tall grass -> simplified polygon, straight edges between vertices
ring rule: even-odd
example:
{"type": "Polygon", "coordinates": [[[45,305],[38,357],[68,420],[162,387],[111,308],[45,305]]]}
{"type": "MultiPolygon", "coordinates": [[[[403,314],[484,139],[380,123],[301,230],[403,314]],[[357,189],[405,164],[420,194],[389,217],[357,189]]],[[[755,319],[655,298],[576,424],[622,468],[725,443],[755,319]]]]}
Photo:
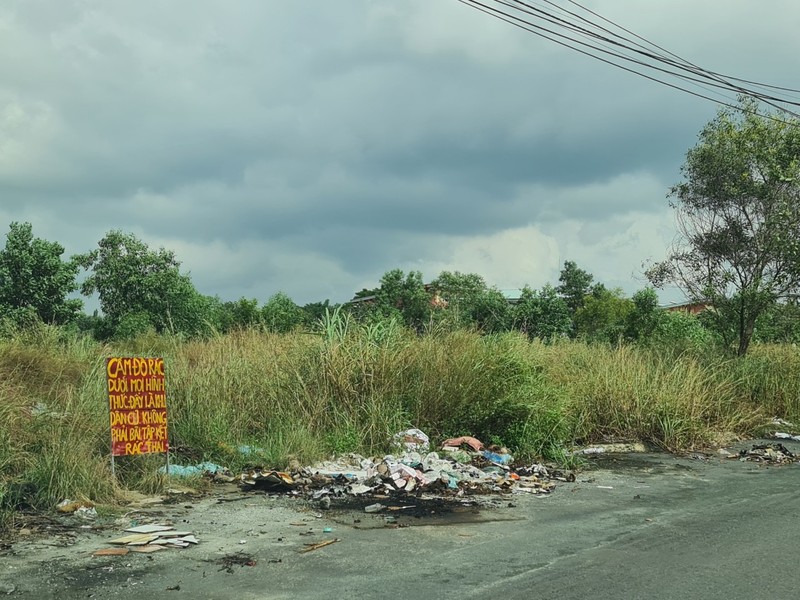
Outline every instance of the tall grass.
{"type": "Polygon", "coordinates": [[[236,470],[253,463],[283,468],[292,458],[304,462],[343,452],[379,453],[389,451],[391,434],[412,425],[425,430],[436,443],[445,437],[466,434],[507,446],[519,456],[557,458],[571,443],[621,439],[641,440],[672,451],[711,446],[721,435],[750,435],[771,416],[800,419],[800,352],[791,346],[756,346],[748,357],[736,360],[628,346],[615,347],[566,341],[547,345],[513,334],[483,336],[467,331],[443,331],[420,336],[390,322],[361,326],[330,314],[318,333],[271,334],[249,329],[206,340],[185,341],[150,334],[122,345],[106,346],[44,326],[0,342],[0,518],[7,523],[18,507],[50,508],[66,497],[112,502],[125,487],[154,492],[166,483],[156,472],[162,461],[156,457],[120,460],[116,480],[110,472],[108,420],[103,367],[105,357],[117,353],[165,357],[171,438],[175,462],[192,463],[210,459],[236,470]]]}

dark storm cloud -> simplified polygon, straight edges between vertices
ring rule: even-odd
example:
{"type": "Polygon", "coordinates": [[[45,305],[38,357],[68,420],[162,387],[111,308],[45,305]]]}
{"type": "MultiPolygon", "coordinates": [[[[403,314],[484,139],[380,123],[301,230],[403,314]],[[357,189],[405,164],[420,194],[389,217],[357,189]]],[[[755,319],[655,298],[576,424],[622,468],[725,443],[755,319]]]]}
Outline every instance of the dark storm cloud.
{"type": "MultiPolygon", "coordinates": [[[[642,256],[658,252],[668,235],[669,218],[664,197],[700,127],[714,115],[714,106],[573,54],[452,1],[240,2],[201,0],[192,3],[39,1],[9,2],[0,7],[0,51],[10,58],[0,64],[0,219],[33,221],[36,234],[61,241],[72,252],[86,251],[109,229],[120,228],[176,250],[203,291],[224,296],[265,295],[282,288],[302,300],[346,296],[390,268],[492,268],[499,279],[514,277],[515,249],[532,239],[524,251],[545,256],[533,277],[553,279],[563,259],[580,257],[610,280],[626,280],[642,256]]],[[[712,68],[785,84],[799,45],[789,24],[800,9],[788,0],[773,5],[780,18],[740,1],[653,3],[645,13],[637,1],[593,2],[592,8],[712,68]]]]}

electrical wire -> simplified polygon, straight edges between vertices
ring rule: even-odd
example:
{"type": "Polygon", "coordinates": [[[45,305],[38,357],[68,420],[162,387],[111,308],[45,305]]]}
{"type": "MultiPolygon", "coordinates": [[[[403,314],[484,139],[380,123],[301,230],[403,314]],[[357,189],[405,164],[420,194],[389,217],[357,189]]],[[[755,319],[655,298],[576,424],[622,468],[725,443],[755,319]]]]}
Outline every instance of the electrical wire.
{"type": "MultiPolygon", "coordinates": [[[[541,1],[557,10],[557,14],[530,1],[516,0],[457,0],[461,3],[543,38],[615,67],[678,90],[734,109],[741,110],[732,99],[711,88],[715,88],[753,98],[794,117],[800,118],[799,114],[782,105],[800,106],[799,102],[762,91],[750,89],[743,84],[747,84],[767,90],[777,90],[795,93],[800,91],[792,88],[770,85],[725,75],[702,68],[587,8],[573,0],[567,0],[573,5],[634,38],[633,40],[573,11],[561,7],[549,0],[541,1]],[[709,93],[721,96],[724,100],[709,96],[600,56],[595,53],[601,54],[670,76],[709,93]],[[531,18],[541,23],[546,23],[557,30],[532,22],[531,18]],[[571,21],[570,16],[578,21],[571,21]]],[[[769,115],[760,115],[778,121],[782,120],[769,115]]]]}
{"type": "MultiPolygon", "coordinates": [[[[722,76],[708,72],[650,42],[653,46],[676,57],[679,61],[647,51],[638,50],[632,47],[568,22],[530,4],[520,0],[495,0],[495,3],[521,12],[550,23],[562,26],[575,33],[608,42],[622,49],[628,50],[659,62],[677,67],[687,72],[699,74],[701,79],[670,71],[619,53],[610,52],[593,45],[533,24],[529,21],[474,0],[472,3],[526,25],[591,48],[643,66],[691,81],[701,81],[716,87],[753,97],[784,112],[800,117],[780,104],[800,105],[800,103],[744,88],[727,80],[722,76]]],[[[605,31],[609,30],[584,19],[582,20],[605,31]]],[[[642,44],[635,43],[640,48],[642,44]]]]}
{"type": "MultiPolygon", "coordinates": [[[[673,53],[639,35],[612,21],[584,6],[575,0],[566,0],[571,4],[576,6],[595,16],[605,22],[619,29],[683,62],[707,73],[714,75],[722,76],[719,73],[701,68],[673,53]]],[[[764,88],[790,92],[800,94],[800,89],[792,88],[761,83],[750,80],[729,76],[724,76],[729,79],[753,85],[764,88]]],[[[560,8],[550,0],[541,0],[555,7],[560,8]]]]}

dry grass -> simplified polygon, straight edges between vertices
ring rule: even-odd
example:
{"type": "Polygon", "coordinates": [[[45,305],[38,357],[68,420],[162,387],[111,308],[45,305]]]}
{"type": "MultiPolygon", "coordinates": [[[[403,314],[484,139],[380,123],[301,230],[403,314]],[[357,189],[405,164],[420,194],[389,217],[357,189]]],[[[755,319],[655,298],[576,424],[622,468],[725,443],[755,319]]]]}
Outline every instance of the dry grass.
{"type": "Polygon", "coordinates": [[[369,454],[386,451],[391,434],[410,425],[422,428],[436,441],[451,435],[468,434],[510,446],[516,453],[557,458],[573,440],[639,439],[670,450],[700,448],[725,435],[752,433],[771,416],[800,419],[800,352],[790,346],[758,346],[743,360],[665,353],[629,346],[615,348],[569,341],[548,346],[513,334],[483,337],[465,330],[418,336],[395,326],[358,328],[352,324],[332,323],[320,336],[298,333],[282,335],[247,330],[202,341],[181,342],[173,338],[148,336],[119,347],[107,347],[48,328],[0,342],[0,512],[8,522],[15,508],[26,504],[47,509],[65,497],[113,501],[124,487],[155,492],[166,483],[156,472],[162,461],[157,456],[119,462],[118,482],[110,474],[108,421],[102,365],[105,356],[116,354],[160,355],[165,357],[172,446],[178,451],[176,462],[216,461],[235,469],[254,462],[281,467],[292,457],[306,462],[334,453],[357,451],[369,454]]]}

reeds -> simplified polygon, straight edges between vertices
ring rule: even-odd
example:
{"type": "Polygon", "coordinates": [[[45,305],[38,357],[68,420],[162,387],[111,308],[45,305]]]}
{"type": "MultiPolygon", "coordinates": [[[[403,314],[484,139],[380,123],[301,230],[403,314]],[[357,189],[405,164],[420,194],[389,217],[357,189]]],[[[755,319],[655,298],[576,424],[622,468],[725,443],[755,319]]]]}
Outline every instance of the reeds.
{"type": "Polygon", "coordinates": [[[570,445],[613,439],[640,440],[671,451],[710,446],[722,436],[752,434],[772,416],[800,420],[800,352],[792,346],[755,346],[746,358],[734,359],[632,346],[593,345],[572,341],[543,344],[513,333],[486,337],[470,331],[441,331],[420,336],[391,322],[363,326],[337,313],[329,315],[317,333],[273,334],[254,329],[188,342],[152,335],[113,348],[48,327],[0,342],[0,514],[7,525],[16,508],[27,505],[45,509],[68,497],[112,502],[123,487],[156,492],[164,483],[158,457],[139,457],[118,463],[117,480],[110,472],[108,421],[103,362],[106,355],[163,355],[167,368],[167,393],[173,461],[184,464],[212,460],[235,470],[253,463],[283,468],[292,457],[302,462],[350,451],[372,454],[387,452],[392,434],[411,425],[425,430],[435,443],[448,436],[467,434],[509,447],[516,455],[563,460],[570,445]]]}

